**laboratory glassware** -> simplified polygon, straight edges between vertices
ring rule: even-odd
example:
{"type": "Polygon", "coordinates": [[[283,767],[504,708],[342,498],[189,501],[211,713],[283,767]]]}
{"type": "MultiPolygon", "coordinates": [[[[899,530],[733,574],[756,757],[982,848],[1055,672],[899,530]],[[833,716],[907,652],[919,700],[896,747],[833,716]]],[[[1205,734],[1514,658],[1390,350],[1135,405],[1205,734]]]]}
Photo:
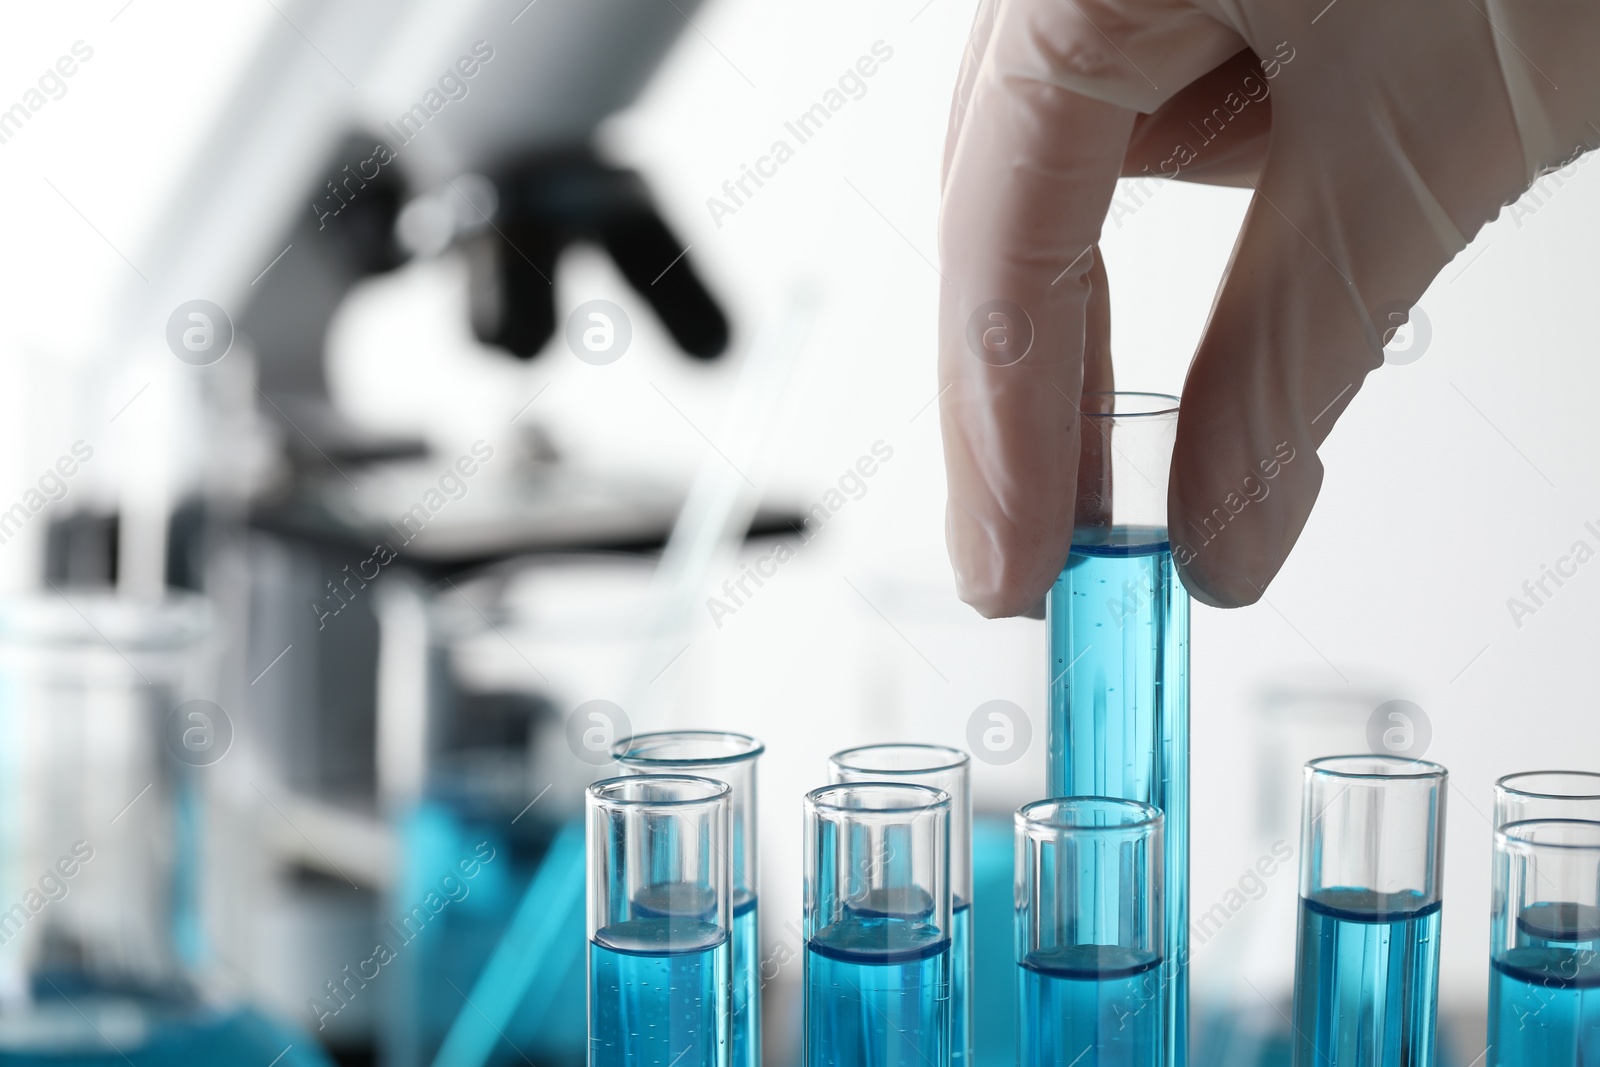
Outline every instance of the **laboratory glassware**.
{"type": "Polygon", "coordinates": [[[951,797],[945,791],[896,781],[829,785],[807,793],[804,806],[805,1067],[948,1067],[951,1062],[951,909],[949,867],[951,797]]]}
{"type": "Polygon", "coordinates": [[[684,774],[701,776],[725,782],[731,787],[733,930],[733,1067],[760,1067],[760,990],[757,828],[757,763],[765,748],[757,739],[737,733],[697,730],[643,733],[617,742],[611,752],[628,774],[684,774]]]}
{"type": "Polygon", "coordinates": [[[1600,773],[1577,771],[1532,771],[1509,774],[1496,781],[1495,790],[1494,827],[1498,830],[1513,822],[1554,819],[1570,819],[1600,822],[1600,773]]]}
{"type": "Polygon", "coordinates": [[[973,1013],[971,993],[974,948],[972,941],[972,824],[969,755],[958,749],[940,745],[891,743],[858,747],[835,753],[829,760],[830,782],[896,781],[917,784],[945,791],[951,798],[950,833],[952,1031],[951,1058],[953,1067],[961,1067],[971,1062],[973,1043],[973,1013]]]}
{"type": "Polygon", "coordinates": [[[1164,979],[1163,815],[1149,804],[1106,798],[1078,797],[1036,801],[1015,814],[1015,952],[1019,997],[1017,1019],[1018,1067],[1050,1067],[1074,1063],[1089,1067],[1156,1067],[1163,1062],[1168,984],[1164,979]]]}
{"type": "Polygon", "coordinates": [[[640,775],[606,779],[589,786],[586,795],[589,962],[588,1067],[665,1067],[687,1063],[731,1067],[732,961],[731,789],[725,782],[685,775],[640,775]]]}
{"type": "Polygon", "coordinates": [[[1573,1067],[1600,1062],[1600,821],[1545,819],[1511,822],[1495,834],[1492,906],[1488,1057],[1489,1067],[1573,1067]]]}
{"type": "Polygon", "coordinates": [[[1085,393],[1081,399],[1080,456],[1073,539],[1067,563],[1046,598],[1050,650],[1047,797],[1104,796],[1148,803],[1164,813],[1165,937],[1163,973],[1169,984],[1166,1064],[1179,1067],[1187,1062],[1188,1008],[1189,743],[1188,738],[1189,599],[1177,577],[1173,552],[1205,552],[1205,537],[1221,535],[1222,528],[1172,538],[1166,526],[1167,485],[1178,418],[1178,398],[1152,392],[1085,393]]]}
{"type": "Polygon", "coordinates": [[[0,1065],[155,1064],[190,1067],[269,1061],[283,1053],[278,1067],[311,1067],[327,1063],[311,1038],[221,994],[218,981],[198,979],[209,960],[200,901],[202,839],[205,835],[204,776],[225,759],[233,737],[233,718],[201,694],[214,695],[206,644],[211,615],[203,598],[183,592],[145,601],[74,589],[0,603],[0,1065]]]}
{"type": "Polygon", "coordinates": [[[1433,1067],[1436,1054],[1437,991],[1447,770],[1436,764],[1374,754],[1313,759],[1304,769],[1301,846],[1300,907],[1295,996],[1295,1067],[1433,1067]]]}

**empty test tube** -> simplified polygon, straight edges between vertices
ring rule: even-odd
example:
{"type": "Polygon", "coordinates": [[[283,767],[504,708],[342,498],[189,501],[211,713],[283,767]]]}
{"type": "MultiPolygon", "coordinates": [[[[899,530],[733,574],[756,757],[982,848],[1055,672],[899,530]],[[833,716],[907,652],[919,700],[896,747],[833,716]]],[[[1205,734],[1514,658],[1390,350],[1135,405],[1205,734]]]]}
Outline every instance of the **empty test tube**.
{"type": "Polygon", "coordinates": [[[1162,974],[1165,939],[1162,865],[1164,861],[1163,815],[1149,805],[1130,801],[1090,797],[1044,800],[1024,806],[1015,816],[1015,931],[1018,972],[1018,1067],[1159,1067],[1166,1053],[1164,1038],[1169,985],[1162,974]]]}
{"type": "Polygon", "coordinates": [[[804,1062],[807,1067],[949,1067],[951,1060],[951,911],[949,867],[951,797],[943,791],[908,783],[835,784],[812,791],[805,798],[805,1027],[804,1062]]]}
{"type": "Polygon", "coordinates": [[[730,788],[726,783],[692,776],[645,775],[607,779],[587,789],[587,923],[589,939],[588,1067],[666,1067],[688,1063],[730,1067],[732,997],[730,788]]]}
{"type": "Polygon", "coordinates": [[[618,742],[612,752],[627,774],[685,774],[723,781],[731,787],[733,976],[732,1067],[759,1067],[761,1046],[760,1003],[756,778],[758,761],[765,749],[760,741],[742,734],[697,729],[640,734],[618,742]]]}
{"type": "Polygon", "coordinates": [[[1447,771],[1436,764],[1375,755],[1331,757],[1311,761],[1305,768],[1302,815],[1299,931],[1295,991],[1295,1067],[1431,1067],[1435,1062],[1441,888],[1447,771]]]}

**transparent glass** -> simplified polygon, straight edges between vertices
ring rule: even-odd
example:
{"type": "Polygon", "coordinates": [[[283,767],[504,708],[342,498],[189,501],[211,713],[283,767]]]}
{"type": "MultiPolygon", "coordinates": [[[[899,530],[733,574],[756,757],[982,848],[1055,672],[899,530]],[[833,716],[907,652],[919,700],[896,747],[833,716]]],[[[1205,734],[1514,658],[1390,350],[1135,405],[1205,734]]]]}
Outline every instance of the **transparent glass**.
{"type": "Polygon", "coordinates": [[[970,1063],[973,1052],[973,1025],[971,989],[974,947],[972,940],[972,874],[970,756],[959,749],[939,745],[891,743],[858,747],[835,753],[829,760],[830,782],[901,781],[942,790],[951,797],[950,854],[952,957],[952,1066],[957,1067],[970,1063]]]}
{"type": "Polygon", "coordinates": [[[1600,822],[1573,820],[1534,820],[1512,822],[1496,832],[1491,921],[1491,964],[1488,1041],[1490,1065],[1501,1067],[1572,1067],[1600,1062],[1600,822]]]}
{"type": "Polygon", "coordinates": [[[1496,781],[1494,823],[1497,830],[1513,822],[1553,819],[1572,819],[1600,822],[1600,773],[1577,771],[1531,771],[1507,775],[1496,781]]]}
{"type": "Polygon", "coordinates": [[[265,1061],[294,1045],[279,1067],[325,1064],[312,1040],[223,998],[212,982],[202,990],[191,969],[206,957],[200,902],[200,848],[204,825],[202,777],[227,756],[233,732],[225,711],[203,698],[215,695],[205,644],[211,617],[203,598],[184,592],[146,601],[75,589],[0,602],[0,1064],[153,1062],[192,1066],[265,1061]]]}
{"type": "Polygon", "coordinates": [[[1169,1047],[1163,1063],[1180,1067],[1188,1058],[1188,899],[1189,777],[1188,704],[1189,598],[1178,580],[1166,520],[1167,485],[1178,418],[1178,398],[1154,393],[1091,393],[1082,397],[1081,446],[1073,541],[1067,562],[1046,602],[1050,650],[1047,797],[1103,796],[1147,803],[1164,813],[1165,947],[1169,1047]]]}
{"type": "Polygon", "coordinates": [[[804,803],[805,1064],[809,1067],[944,1067],[951,1063],[951,998],[950,795],[942,790],[897,781],[829,785],[808,793],[804,803]]]}
{"type": "Polygon", "coordinates": [[[685,730],[648,733],[622,740],[613,747],[613,755],[627,774],[690,774],[724,782],[731,787],[733,928],[732,947],[734,964],[733,1067],[758,1067],[760,1060],[760,969],[758,868],[757,763],[765,748],[758,740],[742,734],[712,731],[685,730]]]}
{"type": "Polygon", "coordinates": [[[1147,804],[1107,798],[1079,797],[1038,801],[1023,807],[1015,815],[1015,948],[1019,989],[1017,1023],[1019,1067],[1049,1067],[1076,1062],[1108,1067],[1158,1067],[1165,1053],[1167,983],[1161,975],[1165,946],[1163,886],[1164,836],[1162,813],[1147,804]]]}
{"type": "Polygon", "coordinates": [[[1437,764],[1373,755],[1326,757],[1306,764],[1302,807],[1300,911],[1295,997],[1295,1067],[1350,1063],[1389,1067],[1427,1067],[1435,1062],[1439,938],[1447,771],[1437,764]]]}
{"type": "Polygon", "coordinates": [[[732,933],[731,788],[724,782],[683,775],[643,775],[607,779],[589,786],[586,795],[587,816],[589,973],[589,1067],[628,1067],[685,1062],[730,1067],[732,1047],[732,933]]]}

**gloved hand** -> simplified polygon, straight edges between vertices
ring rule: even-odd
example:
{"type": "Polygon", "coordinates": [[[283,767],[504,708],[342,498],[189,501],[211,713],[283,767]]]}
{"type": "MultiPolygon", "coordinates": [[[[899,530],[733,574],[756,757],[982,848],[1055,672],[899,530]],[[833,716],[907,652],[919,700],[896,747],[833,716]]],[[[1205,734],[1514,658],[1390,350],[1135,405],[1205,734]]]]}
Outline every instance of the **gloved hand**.
{"type": "Polygon", "coordinates": [[[1600,143],[1600,4],[1585,0],[982,0],[956,90],[946,147],[941,217],[940,410],[949,488],[947,538],[961,597],[989,617],[1021,614],[1041,600],[1065,561],[1071,536],[1079,440],[1076,405],[1081,392],[1111,389],[1107,280],[1095,244],[1120,173],[1247,185],[1256,191],[1183,392],[1168,501],[1170,535],[1183,580],[1194,597],[1219,607],[1253,603],[1277,572],[1306,521],[1323,477],[1315,451],[1381,358],[1381,346],[1436,275],[1484,225],[1540,175],[1600,143]],[[1234,511],[1247,478],[1291,450],[1266,496],[1234,511]]]}

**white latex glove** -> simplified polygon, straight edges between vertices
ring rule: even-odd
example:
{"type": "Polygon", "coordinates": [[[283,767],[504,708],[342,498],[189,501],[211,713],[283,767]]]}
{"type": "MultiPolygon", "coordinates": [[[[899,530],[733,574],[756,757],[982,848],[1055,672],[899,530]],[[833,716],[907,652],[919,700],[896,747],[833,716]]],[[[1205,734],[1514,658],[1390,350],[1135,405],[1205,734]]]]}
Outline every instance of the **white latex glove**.
{"type": "Polygon", "coordinates": [[[982,0],[956,90],[946,149],[941,219],[940,408],[949,487],[947,538],[961,597],[991,618],[1024,613],[1041,600],[1065,561],[1072,530],[1080,392],[1111,388],[1106,280],[1095,245],[1119,175],[1169,176],[1253,187],[1256,192],[1185,386],[1168,499],[1170,533],[1183,580],[1196,599],[1224,607],[1254,602],[1277,572],[1309,515],[1323,476],[1315,451],[1381,358],[1382,344],[1441,269],[1537,176],[1600,144],[1600,2],[1585,0],[982,0]],[[1031,349],[1007,366],[1005,332],[992,332],[990,355],[978,358],[968,323],[994,300],[1021,307],[1032,325],[1031,349]],[[1282,450],[1292,450],[1264,498],[1232,511],[1282,450]]]}

